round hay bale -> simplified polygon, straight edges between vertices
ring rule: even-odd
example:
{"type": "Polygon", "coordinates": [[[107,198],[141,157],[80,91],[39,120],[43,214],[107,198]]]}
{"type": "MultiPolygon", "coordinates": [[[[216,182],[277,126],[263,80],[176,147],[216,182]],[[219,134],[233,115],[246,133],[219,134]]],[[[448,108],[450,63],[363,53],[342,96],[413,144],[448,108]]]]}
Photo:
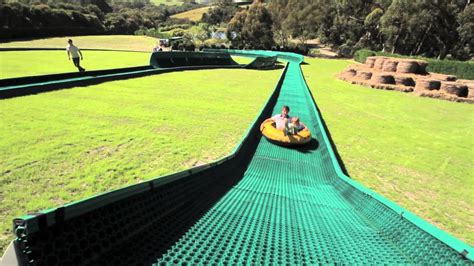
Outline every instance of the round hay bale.
{"type": "Polygon", "coordinates": [[[448,94],[452,94],[455,95],[459,97],[467,97],[468,95],[468,90],[467,86],[459,83],[451,82],[443,82],[442,81],[440,90],[448,94]]]}
{"type": "Polygon", "coordinates": [[[357,72],[356,68],[352,67],[349,67],[345,69],[344,74],[347,76],[353,77],[354,76],[358,73],[357,72]]]}
{"type": "Polygon", "coordinates": [[[453,75],[449,75],[436,73],[432,73],[431,72],[430,77],[436,79],[443,81],[456,81],[457,77],[453,75]]]}
{"type": "Polygon", "coordinates": [[[369,80],[372,76],[372,72],[366,71],[358,71],[355,77],[363,80],[369,80]]]}
{"type": "Polygon", "coordinates": [[[384,61],[388,59],[385,57],[376,57],[375,61],[374,62],[374,68],[377,69],[381,70],[383,67],[384,61]]]}
{"type": "Polygon", "coordinates": [[[397,68],[396,72],[401,73],[417,73],[419,64],[414,60],[400,60],[397,66],[397,68]]]}
{"type": "Polygon", "coordinates": [[[413,78],[406,76],[396,76],[394,77],[395,81],[395,84],[399,85],[410,86],[415,86],[415,82],[414,82],[413,78]]]}
{"type": "Polygon", "coordinates": [[[472,87],[468,87],[468,96],[466,97],[470,98],[474,98],[474,86],[472,87]]]}
{"type": "Polygon", "coordinates": [[[415,87],[415,89],[420,90],[439,90],[441,85],[441,82],[437,80],[429,79],[417,79],[415,87]]]}
{"type": "Polygon", "coordinates": [[[373,56],[369,57],[367,57],[365,63],[369,68],[373,68],[374,66],[375,61],[377,57],[373,56]]]}
{"type": "Polygon", "coordinates": [[[388,60],[385,60],[382,67],[382,71],[389,72],[395,72],[397,68],[398,62],[397,60],[390,59],[386,59],[388,60]]]}
{"type": "Polygon", "coordinates": [[[426,61],[420,60],[416,60],[417,64],[418,64],[418,68],[416,73],[421,74],[425,74],[427,73],[426,68],[428,64],[426,61]]]}
{"type": "Polygon", "coordinates": [[[376,84],[395,84],[395,81],[393,75],[381,73],[376,73],[372,75],[371,82],[375,83],[376,84]]]}

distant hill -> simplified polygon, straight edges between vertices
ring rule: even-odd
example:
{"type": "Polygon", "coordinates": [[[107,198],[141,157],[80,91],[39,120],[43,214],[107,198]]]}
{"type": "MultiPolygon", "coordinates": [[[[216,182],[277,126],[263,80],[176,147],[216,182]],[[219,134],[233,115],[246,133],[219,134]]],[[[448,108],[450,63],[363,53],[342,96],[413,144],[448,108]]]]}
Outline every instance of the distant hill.
{"type": "Polygon", "coordinates": [[[202,15],[208,11],[211,7],[209,6],[205,7],[204,7],[191,10],[173,15],[171,18],[184,19],[188,19],[191,21],[199,21],[202,17],[202,15]]]}
{"type": "Polygon", "coordinates": [[[164,4],[165,5],[175,6],[179,6],[184,4],[184,0],[152,0],[150,1],[156,5],[164,4]]]}

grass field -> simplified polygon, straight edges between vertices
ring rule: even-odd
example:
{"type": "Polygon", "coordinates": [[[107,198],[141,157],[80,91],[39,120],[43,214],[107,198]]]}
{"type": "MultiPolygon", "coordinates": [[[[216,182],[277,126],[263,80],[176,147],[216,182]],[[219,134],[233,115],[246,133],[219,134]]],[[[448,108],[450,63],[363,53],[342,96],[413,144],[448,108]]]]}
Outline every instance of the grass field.
{"type": "Polygon", "coordinates": [[[250,58],[251,57],[236,56],[232,56],[232,59],[236,62],[240,64],[247,64],[251,63],[254,59],[250,58]]]}
{"type": "Polygon", "coordinates": [[[171,17],[171,18],[184,19],[188,19],[191,21],[197,21],[201,20],[203,14],[207,12],[211,7],[201,7],[203,8],[199,8],[176,14],[172,16],[171,17]]]}
{"type": "Polygon", "coordinates": [[[136,51],[151,52],[157,43],[157,39],[147,36],[113,35],[106,35],[102,36],[80,36],[66,37],[48,38],[23,41],[19,41],[3,43],[0,43],[0,48],[66,48],[68,39],[73,39],[75,45],[82,49],[108,49],[117,50],[136,51]]]}
{"type": "MultiPolygon", "coordinates": [[[[73,64],[72,60],[68,60],[67,55],[65,51],[5,51],[0,53],[0,79],[27,76],[49,74],[68,72],[77,72],[78,70],[73,64]]],[[[146,53],[128,52],[102,51],[82,51],[84,58],[80,65],[88,70],[96,70],[116,68],[149,65],[150,54],[146,53]]]]}
{"type": "Polygon", "coordinates": [[[150,1],[156,5],[164,4],[165,5],[170,5],[179,6],[183,5],[184,1],[182,0],[152,0],[150,1]]]}
{"type": "Polygon", "coordinates": [[[281,71],[229,70],[222,69],[173,73],[58,91],[30,96],[1,100],[0,109],[0,208],[0,255],[12,239],[11,222],[15,216],[52,207],[110,190],[214,160],[229,154],[254,119],[274,88],[281,71]]]}
{"type": "Polygon", "coordinates": [[[399,92],[378,90],[350,84],[336,79],[334,75],[344,69],[351,62],[343,60],[306,59],[309,65],[303,66],[304,73],[341,156],[351,177],[443,229],[473,245],[474,241],[474,209],[471,205],[474,200],[474,105],[463,104],[427,98],[421,98],[399,92]]]}

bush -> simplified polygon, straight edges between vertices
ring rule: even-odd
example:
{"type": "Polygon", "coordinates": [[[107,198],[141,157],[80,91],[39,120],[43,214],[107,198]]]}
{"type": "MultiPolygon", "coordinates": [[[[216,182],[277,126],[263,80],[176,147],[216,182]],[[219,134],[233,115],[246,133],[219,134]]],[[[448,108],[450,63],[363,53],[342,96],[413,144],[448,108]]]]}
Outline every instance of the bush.
{"type": "Polygon", "coordinates": [[[320,50],[315,48],[311,48],[310,50],[309,48],[308,56],[317,57],[321,55],[321,54],[320,50]]]}
{"type": "Polygon", "coordinates": [[[469,79],[474,80],[474,62],[467,61],[445,60],[439,60],[417,56],[415,57],[406,56],[398,54],[393,54],[385,52],[377,52],[365,49],[362,49],[357,51],[354,55],[354,60],[365,64],[365,59],[369,56],[383,56],[401,58],[406,58],[419,59],[427,61],[428,63],[427,71],[430,72],[446,74],[453,75],[460,79],[469,79]]]}
{"type": "Polygon", "coordinates": [[[442,60],[424,59],[429,62],[427,69],[428,72],[433,72],[447,74],[454,75],[461,79],[467,79],[474,80],[474,62],[467,62],[451,60],[442,60]]]}
{"type": "Polygon", "coordinates": [[[374,56],[377,54],[373,51],[366,49],[360,49],[362,50],[357,50],[354,54],[354,60],[361,63],[365,63],[367,57],[374,56]]]}
{"type": "Polygon", "coordinates": [[[354,50],[353,46],[352,46],[348,44],[344,44],[340,46],[339,46],[337,50],[337,52],[338,56],[346,58],[349,58],[353,56],[354,54],[354,50]]]}

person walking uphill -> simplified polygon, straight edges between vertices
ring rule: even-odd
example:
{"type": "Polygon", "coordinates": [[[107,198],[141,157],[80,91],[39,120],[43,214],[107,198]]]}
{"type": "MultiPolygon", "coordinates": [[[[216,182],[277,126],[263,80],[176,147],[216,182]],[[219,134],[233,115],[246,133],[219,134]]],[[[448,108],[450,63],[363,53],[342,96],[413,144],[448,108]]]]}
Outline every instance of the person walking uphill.
{"type": "Polygon", "coordinates": [[[72,58],[74,65],[78,68],[79,72],[82,72],[86,70],[80,66],[80,60],[83,60],[83,56],[79,48],[73,44],[73,42],[70,38],[68,41],[67,52],[69,61],[70,60],[72,56],[72,58]]]}

